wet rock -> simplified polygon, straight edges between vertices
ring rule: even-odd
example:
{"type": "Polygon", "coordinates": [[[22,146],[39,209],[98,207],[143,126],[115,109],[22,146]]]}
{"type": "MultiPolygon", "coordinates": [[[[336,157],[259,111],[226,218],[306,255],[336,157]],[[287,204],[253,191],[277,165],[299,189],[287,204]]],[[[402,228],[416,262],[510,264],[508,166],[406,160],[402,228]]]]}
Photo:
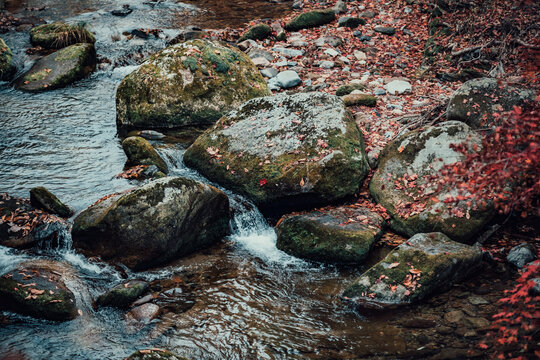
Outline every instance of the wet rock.
{"type": "Polygon", "coordinates": [[[481,128],[498,124],[494,116],[495,113],[512,110],[514,106],[520,106],[529,101],[533,101],[535,97],[534,91],[508,85],[500,82],[494,78],[482,78],[467,81],[453,94],[448,105],[446,114],[449,120],[457,120],[462,121],[473,128],[481,128]]]}
{"type": "Polygon", "coordinates": [[[98,306],[107,306],[121,308],[127,308],[138,298],[147,291],[149,287],[148,283],[144,281],[133,280],[122,284],[117,285],[110,290],[104,294],[99,296],[96,302],[98,306]]]}
{"type": "Polygon", "coordinates": [[[379,215],[364,208],[337,207],[333,209],[313,211],[305,214],[289,215],[283,217],[276,229],[278,236],[276,246],[281,250],[294,256],[306,259],[330,263],[362,263],[367,257],[373,244],[382,234],[384,219],[379,215]]]}
{"type": "Polygon", "coordinates": [[[168,168],[165,162],[147,140],[138,136],[133,136],[125,139],[122,143],[122,147],[128,159],[127,162],[127,166],[148,165],[156,165],[160,171],[166,174],[168,172],[168,168]]]}
{"type": "Polygon", "coordinates": [[[144,350],[140,350],[131,355],[124,360],[187,360],[186,358],[178,356],[168,351],[163,350],[153,348],[155,349],[144,350]]]}
{"type": "Polygon", "coordinates": [[[132,303],[131,306],[134,307],[147,303],[153,300],[154,298],[153,294],[149,294],[145,296],[144,296],[141,298],[132,303]]]}
{"type": "Polygon", "coordinates": [[[479,296],[477,296],[473,295],[468,298],[469,303],[473,305],[482,305],[489,304],[489,302],[485,299],[479,296]]]}
{"type": "Polygon", "coordinates": [[[72,45],[82,43],[87,43],[94,44],[96,40],[94,36],[82,25],[70,25],[60,22],[55,22],[55,23],[36,26],[30,32],[30,41],[33,46],[40,46],[47,49],[60,49],[72,45]]]}
{"type": "Polygon", "coordinates": [[[346,106],[362,106],[375,107],[376,105],[377,100],[374,96],[367,94],[356,94],[352,93],[342,97],[342,99],[346,106]]]}
{"type": "Polygon", "coordinates": [[[342,17],[338,19],[338,27],[347,27],[352,29],[356,28],[361,25],[365,25],[365,20],[355,17],[342,17]]]}
{"type": "Polygon", "coordinates": [[[96,66],[96,53],[93,44],[86,43],[69,46],[40,59],[34,64],[30,70],[17,79],[15,85],[20,90],[34,92],[54,89],[64,87],[76,81],[85,77],[95,70],[96,66]]]}
{"type": "Polygon", "coordinates": [[[149,140],[160,140],[164,138],[166,136],[165,135],[159,132],[151,130],[144,130],[139,132],[138,131],[138,135],[143,138],[149,140]]]}
{"type": "Polygon", "coordinates": [[[385,88],[388,93],[392,95],[398,95],[406,93],[410,93],[412,91],[412,87],[411,85],[408,81],[400,80],[394,80],[385,85],[385,88]]]}
{"type": "Polygon", "coordinates": [[[525,243],[516,246],[511,249],[508,254],[506,258],[507,261],[516,267],[520,269],[530,262],[536,259],[536,250],[533,245],[525,243]]]}
{"type": "Polygon", "coordinates": [[[383,260],[360,276],[343,294],[345,298],[362,307],[371,308],[381,308],[415,303],[429,296],[446,289],[456,282],[461,280],[476,269],[480,264],[482,257],[482,252],[476,247],[454,242],[442,233],[432,233],[428,234],[417,234],[388,254],[383,260]]]}
{"type": "Polygon", "coordinates": [[[529,294],[532,296],[540,296],[540,278],[533,278],[532,281],[534,282],[534,286],[533,287],[529,289],[529,294]]]}
{"type": "Polygon", "coordinates": [[[356,90],[360,90],[361,91],[365,90],[365,86],[362,84],[345,84],[347,85],[342,85],[337,89],[336,94],[338,96],[342,96],[347,95],[351,93],[356,90]]]}
{"type": "Polygon", "coordinates": [[[460,310],[454,310],[447,312],[444,316],[445,323],[446,322],[452,324],[456,324],[461,322],[464,318],[465,317],[464,313],[460,310]]]}
{"type": "Polygon", "coordinates": [[[391,27],[379,26],[375,26],[373,30],[376,32],[381,33],[387,35],[394,35],[396,31],[395,28],[391,27]]]}
{"type": "Polygon", "coordinates": [[[275,78],[276,82],[277,85],[282,88],[285,89],[291,88],[301,84],[301,80],[299,76],[295,71],[291,70],[287,70],[277,74],[275,78]]]}
{"type": "Polygon", "coordinates": [[[7,194],[0,193],[0,245],[15,248],[22,249],[34,247],[43,244],[48,244],[53,247],[64,242],[68,230],[68,225],[66,221],[56,216],[48,214],[31,206],[29,200],[11,197],[7,194]]]}
{"type": "Polygon", "coordinates": [[[271,27],[265,24],[259,24],[249,28],[241,37],[238,42],[241,42],[249,39],[254,40],[263,40],[270,36],[272,32],[272,31],[271,27]]]}
{"type": "Polygon", "coordinates": [[[467,144],[469,151],[474,151],[474,145],[481,146],[481,137],[462,122],[450,121],[442,124],[411,132],[399,137],[384,148],[378,159],[379,166],[369,185],[370,191],[375,200],[387,209],[392,218],[390,225],[396,232],[411,236],[417,233],[439,231],[457,241],[467,241],[477,234],[492,217],[494,213],[492,205],[488,204],[482,206],[464,201],[448,204],[443,201],[454,193],[454,189],[443,185],[439,192],[430,187],[426,179],[437,174],[443,166],[463,160],[464,155],[452,148],[451,144],[467,144]],[[405,208],[416,201],[412,198],[418,195],[418,190],[434,192],[429,199],[413,211],[405,208]],[[414,194],[410,192],[411,185],[415,189],[414,194]]]}
{"type": "Polygon", "coordinates": [[[248,197],[264,210],[280,209],[302,205],[307,208],[313,204],[323,204],[354,194],[368,170],[364,149],[363,138],[352,117],[338,97],[322,93],[300,93],[292,95],[283,94],[251,100],[221,119],[212,129],[204,134],[186,151],[184,159],[187,165],[195,168],[212,180],[248,197]]]}
{"type": "Polygon", "coordinates": [[[335,14],[333,10],[313,10],[315,11],[306,12],[299,15],[284,25],[284,29],[288,31],[297,31],[303,29],[318,27],[329,23],[335,20],[335,14]]]}
{"type": "Polygon", "coordinates": [[[190,179],[175,177],[166,177],[152,182],[124,193],[113,195],[91,206],[75,218],[72,233],[74,247],[88,256],[99,256],[104,260],[122,263],[134,270],[143,270],[169,261],[213,244],[228,234],[229,228],[229,204],[227,196],[216,188],[190,179]]]}
{"type": "Polygon", "coordinates": [[[75,318],[78,314],[75,298],[73,294],[65,285],[65,279],[63,274],[67,272],[65,264],[49,261],[29,261],[19,265],[13,270],[5,274],[0,277],[0,310],[7,310],[43,319],[59,321],[67,321],[75,318]]]}
{"type": "Polygon", "coordinates": [[[11,79],[14,74],[16,70],[12,60],[12,53],[10,49],[6,44],[2,38],[0,38],[0,81],[7,81],[11,79]]]}
{"type": "Polygon", "coordinates": [[[144,323],[148,323],[155,319],[159,316],[160,312],[160,307],[155,304],[151,303],[147,303],[142,305],[141,305],[134,308],[126,314],[126,318],[130,321],[134,321],[144,323]]]}
{"type": "Polygon", "coordinates": [[[124,17],[132,13],[134,11],[130,8],[129,4],[125,4],[121,9],[116,9],[111,11],[111,13],[113,16],[124,17]]]}
{"type": "Polygon", "coordinates": [[[270,94],[266,83],[256,67],[247,56],[237,49],[223,43],[205,40],[192,40],[171,46],[153,55],[140,67],[121,81],[116,94],[117,110],[117,125],[120,131],[128,131],[135,128],[154,129],[179,128],[191,126],[207,127],[211,125],[225,113],[235,108],[245,101],[253,98],[270,94]]]}
{"type": "Polygon", "coordinates": [[[69,207],[64,204],[53,194],[49,190],[44,187],[35,187],[30,190],[30,200],[31,204],[35,207],[43,210],[51,214],[59,215],[59,216],[67,218],[71,216],[73,212],[69,207]]]}

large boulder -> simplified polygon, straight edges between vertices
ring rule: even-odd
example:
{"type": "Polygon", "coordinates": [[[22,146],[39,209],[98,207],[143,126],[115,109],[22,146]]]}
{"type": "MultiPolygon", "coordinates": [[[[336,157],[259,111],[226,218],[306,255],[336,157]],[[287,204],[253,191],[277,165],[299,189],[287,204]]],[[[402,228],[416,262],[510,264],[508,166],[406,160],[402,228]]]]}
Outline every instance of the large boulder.
{"type": "Polygon", "coordinates": [[[70,25],[60,22],[56,22],[49,24],[45,24],[34,27],[30,32],[30,40],[33,46],[40,46],[49,49],[60,49],[72,45],[80,43],[88,43],[92,44],[96,41],[94,36],[85,28],[84,24],[70,25]]]}
{"type": "Polygon", "coordinates": [[[316,10],[303,13],[297,16],[285,24],[284,29],[288,31],[296,31],[320,26],[325,25],[335,20],[336,16],[334,10],[328,9],[330,10],[316,10]]]}
{"type": "Polygon", "coordinates": [[[8,310],[42,319],[61,321],[66,321],[75,318],[78,314],[75,297],[65,284],[65,276],[71,271],[66,264],[46,261],[31,261],[19,265],[13,270],[0,276],[0,310],[8,310]]]}
{"type": "Polygon", "coordinates": [[[169,261],[213,244],[228,234],[229,228],[229,198],[221,191],[213,187],[190,179],[175,177],[167,177],[152,182],[124,193],[111,196],[91,206],[75,218],[72,233],[74,247],[89,256],[99,256],[105,260],[122,263],[134,270],[143,270],[169,261]]]}
{"type": "Polygon", "coordinates": [[[370,183],[370,191],[375,200],[385,208],[392,217],[391,226],[395,231],[410,236],[418,233],[441,232],[457,241],[466,241],[479,232],[494,214],[493,207],[489,205],[481,206],[475,202],[461,201],[457,203],[446,203],[447,198],[458,195],[454,188],[444,186],[438,190],[433,179],[445,165],[451,164],[464,160],[465,155],[452,148],[452,143],[457,145],[465,143],[470,151],[481,146],[481,137],[462,122],[450,121],[442,124],[411,132],[401,136],[385,147],[378,158],[379,166],[370,183]],[[432,194],[425,200],[427,194],[432,194]]]}
{"type": "Polygon", "coordinates": [[[95,70],[96,64],[96,52],[93,44],[84,43],[69,46],[40,59],[33,65],[31,69],[16,80],[16,87],[21,90],[32,92],[55,89],[63,87],[85,77],[95,70]]]}
{"type": "Polygon", "coordinates": [[[362,307],[371,308],[379,308],[390,307],[415,303],[439,291],[445,290],[475,271],[480,264],[483,254],[478,247],[463,244],[452,241],[442,233],[430,233],[428,234],[417,234],[391,252],[380,262],[365,272],[343,293],[343,297],[362,307]]]}
{"type": "Polygon", "coordinates": [[[0,245],[15,248],[22,249],[34,247],[43,244],[49,244],[50,246],[63,243],[68,233],[68,225],[66,221],[54,215],[49,214],[32,206],[28,199],[24,199],[12,197],[5,193],[0,193],[0,245]]]}
{"type": "Polygon", "coordinates": [[[0,38],[0,81],[6,81],[10,80],[14,73],[16,69],[13,64],[12,57],[12,53],[10,49],[6,44],[2,38],[0,38]]]}
{"type": "Polygon", "coordinates": [[[192,40],[171,46],[155,54],[122,81],[118,88],[116,97],[117,109],[117,125],[120,130],[180,128],[190,126],[207,127],[213,124],[225,113],[237,107],[248,99],[269,95],[269,90],[264,79],[247,55],[236,49],[223,43],[205,40],[192,40]]]}
{"type": "Polygon", "coordinates": [[[455,91],[451,98],[447,108],[447,118],[450,120],[456,120],[464,122],[473,128],[480,128],[492,125],[495,119],[494,114],[512,110],[513,107],[522,105],[527,101],[532,101],[536,98],[534,91],[512,86],[501,82],[494,78],[482,78],[466,81],[459,89],[455,91]]]}
{"type": "Polygon", "coordinates": [[[324,93],[301,93],[293,95],[282,94],[248,101],[239,108],[223,117],[217,124],[202,135],[187,149],[184,158],[187,165],[195,168],[208,178],[250,198],[264,211],[282,213],[287,210],[332,202],[355,193],[368,170],[362,134],[342,102],[338,97],[324,93]]]}
{"type": "Polygon", "coordinates": [[[373,244],[382,234],[384,220],[380,215],[365,208],[343,206],[335,208],[317,210],[308,213],[288,215],[281,219],[276,229],[277,233],[277,248],[295,256],[311,260],[332,263],[361,263],[366,259],[373,244]]]}
{"type": "Polygon", "coordinates": [[[165,174],[168,172],[168,168],[165,162],[149,142],[142,137],[136,136],[132,136],[125,139],[122,143],[122,147],[128,159],[127,164],[128,166],[147,165],[155,165],[159,170],[165,174]]]}
{"type": "Polygon", "coordinates": [[[67,218],[71,216],[73,212],[68,206],[64,204],[52,193],[46,188],[42,186],[38,187],[30,189],[30,203],[35,207],[43,210],[51,214],[59,215],[59,216],[67,218]]]}

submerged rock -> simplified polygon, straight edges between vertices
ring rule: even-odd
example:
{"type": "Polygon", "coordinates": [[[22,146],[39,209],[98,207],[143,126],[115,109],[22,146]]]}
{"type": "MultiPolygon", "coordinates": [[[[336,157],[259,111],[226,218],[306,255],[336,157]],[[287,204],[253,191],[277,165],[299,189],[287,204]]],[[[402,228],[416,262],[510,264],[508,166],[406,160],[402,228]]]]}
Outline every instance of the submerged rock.
{"type": "Polygon", "coordinates": [[[93,44],[77,44],[62,49],[40,59],[33,65],[31,69],[16,80],[16,87],[21,90],[33,92],[37,91],[50,90],[63,87],[83,78],[95,70],[96,64],[96,53],[93,44]]]}
{"type": "Polygon", "coordinates": [[[44,212],[31,206],[30,200],[11,197],[7,194],[0,194],[0,245],[20,249],[30,248],[42,244],[48,244],[52,245],[62,243],[67,232],[68,226],[66,221],[56,216],[44,212]]]}
{"type": "Polygon", "coordinates": [[[281,94],[249,101],[225,116],[212,128],[198,138],[186,152],[184,159],[187,165],[195,168],[208,178],[250,198],[265,211],[282,213],[287,208],[307,207],[331,202],[354,194],[368,170],[362,134],[339,97],[322,93],[301,93],[293,95],[281,94]]]}
{"type": "Polygon", "coordinates": [[[157,53],[144,62],[142,66],[123,79],[118,88],[116,96],[117,112],[117,126],[122,132],[134,129],[155,129],[180,128],[190,126],[206,127],[213,124],[225,113],[235,108],[247,100],[270,94],[266,83],[256,67],[246,55],[237,49],[223,43],[204,40],[192,40],[171,46],[157,53]]]}
{"type": "Polygon", "coordinates": [[[125,283],[117,285],[108,291],[104,294],[99,296],[96,302],[98,306],[108,306],[120,308],[126,308],[128,307],[143,294],[148,290],[149,284],[144,281],[132,280],[125,283]]]}
{"type": "Polygon", "coordinates": [[[239,42],[240,42],[247,40],[263,40],[270,36],[272,32],[272,31],[271,27],[265,24],[259,24],[249,28],[242,36],[239,40],[239,42]]]}
{"type": "Polygon", "coordinates": [[[0,310],[7,310],[43,319],[59,321],[65,321],[73,319],[78,315],[75,298],[73,294],[66,286],[64,282],[64,274],[68,271],[64,268],[68,265],[55,262],[30,261],[21,264],[15,269],[0,277],[0,310]]]}
{"type": "Polygon", "coordinates": [[[479,248],[455,242],[451,240],[442,233],[430,233],[428,234],[417,234],[391,252],[380,262],[361,275],[343,294],[344,298],[353,302],[359,306],[367,308],[382,308],[416,303],[423,299],[440,291],[446,290],[456,282],[462,280],[479,266],[483,255],[479,248]]]}
{"type": "Polygon", "coordinates": [[[219,190],[211,186],[189,179],[177,177],[167,177],[152,182],[124,193],[114,195],[89,207],[75,218],[72,232],[74,248],[89,256],[99,256],[104,260],[122,263],[132,269],[141,270],[156,266],[213,244],[228,234],[229,228],[229,202],[227,196],[219,190]]]}
{"type": "Polygon", "coordinates": [[[127,320],[135,321],[143,323],[148,323],[158,317],[160,313],[160,308],[158,305],[151,303],[145,303],[145,304],[138,306],[134,308],[126,314],[127,320]]]}
{"type": "Polygon", "coordinates": [[[313,10],[315,11],[306,12],[299,15],[284,25],[284,29],[288,31],[295,31],[321,26],[329,23],[335,20],[336,16],[334,10],[313,10]]]}
{"type": "Polygon", "coordinates": [[[147,350],[140,350],[131,355],[124,360],[187,360],[186,358],[178,356],[168,351],[163,350],[159,349],[151,349],[147,350]]]}
{"type": "Polygon", "coordinates": [[[373,244],[382,234],[384,219],[379,215],[367,209],[363,208],[340,207],[332,209],[322,209],[303,214],[285,216],[280,222],[276,229],[278,238],[276,244],[279,249],[297,257],[318,261],[333,263],[361,263],[366,259],[373,244]]]}
{"type": "Polygon", "coordinates": [[[511,86],[507,84],[501,83],[495,78],[482,78],[467,81],[457,90],[453,94],[448,105],[446,114],[449,120],[458,120],[463,122],[474,128],[479,128],[489,126],[496,123],[494,114],[512,110],[514,106],[521,106],[527,101],[532,101],[536,98],[534,91],[511,86]]]}
{"type": "Polygon", "coordinates": [[[127,164],[128,166],[147,165],[153,165],[157,166],[159,170],[165,174],[168,172],[168,168],[164,160],[159,155],[157,152],[147,140],[138,136],[132,136],[125,139],[122,143],[122,147],[128,159],[127,164]]]}
{"type": "Polygon", "coordinates": [[[453,149],[450,145],[465,143],[470,152],[476,146],[481,147],[481,137],[462,122],[450,121],[442,124],[411,132],[399,137],[384,148],[378,159],[378,168],[369,185],[370,191],[375,200],[385,208],[392,217],[391,226],[395,231],[410,236],[418,233],[433,232],[442,232],[454,240],[463,242],[468,240],[481,230],[494,214],[493,206],[487,204],[483,206],[474,202],[444,203],[448,197],[457,195],[454,188],[444,187],[436,193],[436,186],[431,178],[438,175],[443,166],[464,160],[465,155],[453,149]],[[418,202],[414,199],[428,193],[432,193],[431,199],[418,202]]]}
{"type": "Polygon", "coordinates": [[[60,49],[72,45],[80,43],[87,43],[94,44],[96,40],[94,36],[87,30],[83,24],[74,25],[70,25],[60,22],[57,22],[49,24],[45,24],[34,27],[30,32],[30,40],[33,46],[40,46],[49,49],[60,49]]]}
{"type": "Polygon", "coordinates": [[[15,66],[13,64],[12,57],[12,53],[10,49],[6,44],[2,38],[0,38],[0,81],[7,81],[11,79],[14,74],[16,70],[15,66]]]}
{"type": "Polygon", "coordinates": [[[32,205],[49,213],[61,216],[67,218],[71,216],[73,212],[69,207],[64,204],[53,194],[49,190],[44,187],[35,187],[30,190],[30,201],[32,205]]]}

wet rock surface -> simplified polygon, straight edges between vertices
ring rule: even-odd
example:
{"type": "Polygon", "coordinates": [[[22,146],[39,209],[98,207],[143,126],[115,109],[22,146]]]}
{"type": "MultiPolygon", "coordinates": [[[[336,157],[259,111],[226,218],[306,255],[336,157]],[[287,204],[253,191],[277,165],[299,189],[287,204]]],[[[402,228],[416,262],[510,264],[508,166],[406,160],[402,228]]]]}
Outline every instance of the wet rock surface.
{"type": "Polygon", "coordinates": [[[97,298],[96,305],[103,306],[108,306],[120,308],[127,308],[149,289],[149,284],[144,281],[133,280],[118,285],[97,298]]]}
{"type": "Polygon", "coordinates": [[[157,152],[147,140],[142,137],[136,136],[132,136],[125,139],[122,143],[122,147],[128,159],[127,166],[148,165],[148,166],[155,165],[161,172],[165,174],[168,172],[168,168],[164,160],[159,155],[157,152]]]}
{"type": "Polygon", "coordinates": [[[124,360],[187,360],[186,358],[178,356],[168,351],[159,349],[145,349],[137,351],[124,360]]]}
{"type": "Polygon", "coordinates": [[[12,56],[12,52],[10,48],[6,44],[2,38],[0,38],[0,81],[9,81],[14,74],[16,70],[15,65],[14,67],[12,56]]]}
{"type": "Polygon", "coordinates": [[[99,256],[104,260],[121,263],[135,270],[142,270],[174,259],[213,244],[229,233],[229,201],[224,193],[213,187],[190,179],[169,177],[153,181],[145,185],[122,194],[113,195],[91,206],[75,218],[72,233],[74,247],[89,256],[99,256]]]}
{"type": "Polygon", "coordinates": [[[57,215],[66,218],[70,217],[74,213],[68,206],[64,204],[53,194],[49,190],[44,187],[35,187],[30,190],[30,203],[35,207],[43,210],[51,214],[57,215]]]}

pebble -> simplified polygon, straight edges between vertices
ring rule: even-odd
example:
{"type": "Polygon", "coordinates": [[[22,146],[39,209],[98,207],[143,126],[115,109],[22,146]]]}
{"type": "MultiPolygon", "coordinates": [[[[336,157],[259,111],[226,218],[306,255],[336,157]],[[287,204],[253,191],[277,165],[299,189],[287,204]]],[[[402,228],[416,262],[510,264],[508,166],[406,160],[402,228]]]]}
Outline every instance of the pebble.
{"type": "Polygon", "coordinates": [[[338,0],[333,9],[333,11],[337,14],[339,14],[347,12],[347,6],[344,1],[340,0],[338,0]]]}
{"type": "Polygon", "coordinates": [[[408,93],[412,91],[412,86],[408,81],[400,80],[394,80],[385,85],[385,87],[389,94],[393,95],[400,94],[408,93]]]}
{"type": "Polygon", "coordinates": [[[147,303],[142,305],[138,306],[133,309],[127,314],[127,318],[141,322],[147,323],[156,318],[159,315],[160,307],[152,303],[147,303]]]}
{"type": "Polygon", "coordinates": [[[490,325],[490,321],[484,318],[476,317],[466,317],[465,320],[466,323],[470,326],[474,328],[484,328],[490,325]]]}
{"type": "Polygon", "coordinates": [[[510,263],[516,267],[521,269],[528,263],[536,259],[535,248],[530,244],[525,243],[516,246],[511,249],[508,254],[506,259],[510,263]]]}
{"type": "Polygon", "coordinates": [[[343,62],[345,64],[350,64],[350,60],[346,57],[345,56],[341,56],[340,58],[339,56],[339,60],[343,62]]]}
{"type": "Polygon", "coordinates": [[[291,70],[287,70],[287,71],[280,72],[274,79],[276,79],[277,83],[278,86],[284,89],[295,87],[301,83],[301,80],[299,76],[296,72],[291,70]]]}
{"type": "Polygon", "coordinates": [[[379,26],[375,26],[373,30],[376,32],[381,33],[387,35],[394,35],[396,31],[395,28],[391,27],[379,26]]]}
{"type": "Polygon", "coordinates": [[[332,61],[323,61],[319,63],[319,67],[325,69],[330,69],[334,67],[335,65],[336,64],[332,61]]]}
{"type": "Polygon", "coordinates": [[[437,332],[443,335],[449,335],[453,333],[454,332],[453,328],[446,326],[441,326],[436,329],[437,332]]]}
{"type": "Polygon", "coordinates": [[[354,51],[353,56],[358,60],[367,60],[367,56],[365,52],[356,50],[358,51],[354,51]]]}
{"type": "Polygon", "coordinates": [[[340,52],[335,50],[336,49],[328,49],[324,51],[324,53],[332,57],[334,57],[340,55],[340,52]]]}
{"type": "Polygon", "coordinates": [[[386,90],[385,90],[381,88],[377,88],[373,90],[374,95],[380,96],[382,95],[386,95],[386,90]]]}
{"type": "Polygon", "coordinates": [[[281,54],[286,57],[287,57],[291,58],[299,56],[303,56],[305,52],[304,50],[300,50],[287,48],[273,47],[272,50],[281,54]]]}
{"type": "Polygon", "coordinates": [[[454,310],[448,312],[444,315],[444,319],[447,323],[451,323],[454,324],[459,322],[462,321],[465,315],[464,314],[461,310],[454,310]]]}
{"type": "Polygon", "coordinates": [[[489,301],[479,296],[477,296],[473,295],[468,298],[469,303],[470,303],[473,305],[482,305],[489,304],[489,301]]]}
{"type": "Polygon", "coordinates": [[[262,57],[258,57],[253,59],[252,60],[253,64],[254,64],[259,67],[263,67],[271,65],[270,64],[270,63],[266,58],[262,57]]]}
{"type": "Polygon", "coordinates": [[[275,77],[278,73],[278,70],[274,68],[266,68],[260,71],[263,76],[267,78],[271,78],[275,77]]]}

